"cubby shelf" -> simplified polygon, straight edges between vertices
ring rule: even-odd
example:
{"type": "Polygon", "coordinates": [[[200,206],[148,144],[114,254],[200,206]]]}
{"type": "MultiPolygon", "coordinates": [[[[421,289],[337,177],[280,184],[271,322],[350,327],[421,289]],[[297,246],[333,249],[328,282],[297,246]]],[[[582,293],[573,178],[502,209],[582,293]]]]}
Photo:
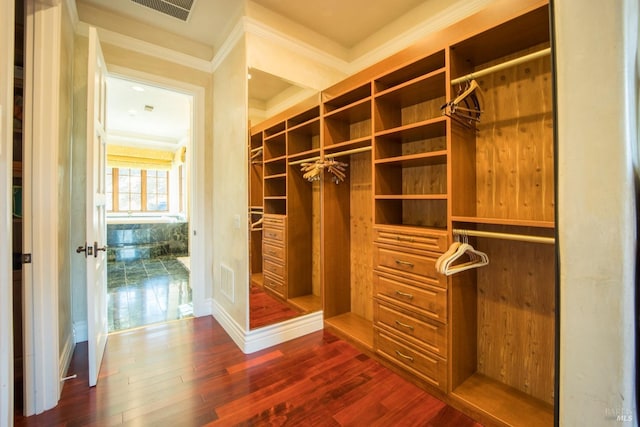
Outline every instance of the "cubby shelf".
{"type": "Polygon", "coordinates": [[[375,160],[375,165],[378,166],[401,167],[413,167],[440,164],[446,164],[447,160],[447,150],[440,150],[439,151],[408,155],[395,157],[391,157],[375,160]]]}

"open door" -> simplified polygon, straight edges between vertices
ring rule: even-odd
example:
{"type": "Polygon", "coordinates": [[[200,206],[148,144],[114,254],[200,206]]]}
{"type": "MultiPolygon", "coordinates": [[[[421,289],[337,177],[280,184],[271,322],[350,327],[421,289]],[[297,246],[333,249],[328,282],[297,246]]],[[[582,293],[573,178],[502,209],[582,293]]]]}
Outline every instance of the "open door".
{"type": "Polygon", "coordinates": [[[106,84],[107,70],[100,46],[96,29],[91,26],[89,33],[87,99],[87,171],[86,176],[87,200],[86,211],[87,219],[86,242],[84,250],[87,261],[87,309],[89,369],[89,386],[96,386],[98,374],[106,345],[108,328],[106,295],[107,290],[106,215],[105,179],[106,157],[105,122],[106,112],[106,84]]]}

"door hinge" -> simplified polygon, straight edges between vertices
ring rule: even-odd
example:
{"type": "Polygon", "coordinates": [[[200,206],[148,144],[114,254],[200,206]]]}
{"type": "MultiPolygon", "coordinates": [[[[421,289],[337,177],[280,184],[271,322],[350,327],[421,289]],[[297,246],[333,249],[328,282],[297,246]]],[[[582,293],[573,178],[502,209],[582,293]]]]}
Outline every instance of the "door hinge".
{"type": "Polygon", "coordinates": [[[30,264],[32,261],[32,255],[29,253],[24,253],[26,254],[22,254],[22,263],[25,264],[30,264]]]}

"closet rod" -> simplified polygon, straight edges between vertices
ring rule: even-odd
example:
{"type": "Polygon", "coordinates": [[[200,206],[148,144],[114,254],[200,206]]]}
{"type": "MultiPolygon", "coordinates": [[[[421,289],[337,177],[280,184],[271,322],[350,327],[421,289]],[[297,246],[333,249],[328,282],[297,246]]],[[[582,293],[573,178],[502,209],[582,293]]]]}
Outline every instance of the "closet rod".
{"type": "Polygon", "coordinates": [[[516,234],[492,232],[474,230],[462,229],[453,229],[453,234],[461,236],[468,235],[466,236],[479,237],[494,238],[506,240],[512,240],[537,243],[550,244],[554,244],[556,239],[552,237],[536,236],[520,234],[516,234]]]}
{"type": "Polygon", "coordinates": [[[460,84],[472,79],[481,77],[492,73],[498,71],[518,65],[519,65],[525,62],[549,55],[550,55],[551,51],[550,47],[542,50],[492,66],[464,76],[451,80],[451,85],[460,84]]]}
{"type": "Polygon", "coordinates": [[[317,161],[315,160],[320,160],[320,156],[314,156],[316,157],[307,158],[290,162],[287,164],[291,166],[294,165],[298,165],[303,163],[312,162],[317,161]]]}
{"type": "Polygon", "coordinates": [[[253,153],[258,152],[258,151],[262,151],[263,149],[263,147],[258,147],[250,150],[252,154],[253,153]]]}
{"type": "Polygon", "coordinates": [[[367,146],[367,147],[358,148],[334,153],[325,153],[325,157],[328,158],[332,158],[344,156],[368,151],[371,151],[371,146],[367,146]]]}

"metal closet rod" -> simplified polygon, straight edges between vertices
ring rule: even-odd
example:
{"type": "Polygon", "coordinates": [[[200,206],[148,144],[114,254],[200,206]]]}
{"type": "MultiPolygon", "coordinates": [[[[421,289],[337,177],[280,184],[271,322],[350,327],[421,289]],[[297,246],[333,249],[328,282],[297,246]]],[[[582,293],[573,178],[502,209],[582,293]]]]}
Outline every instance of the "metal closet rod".
{"type": "Polygon", "coordinates": [[[316,157],[307,158],[290,162],[289,161],[288,165],[296,165],[304,163],[311,162],[318,160],[320,160],[320,156],[314,156],[316,157]]]}
{"type": "Polygon", "coordinates": [[[344,156],[368,151],[371,151],[371,146],[367,146],[365,147],[357,148],[334,153],[325,153],[325,158],[332,158],[344,156]]]}
{"type": "Polygon", "coordinates": [[[518,234],[504,233],[462,229],[453,229],[453,234],[461,236],[483,237],[507,240],[512,240],[537,243],[550,244],[555,244],[555,238],[551,237],[537,236],[518,234]]]}
{"type": "Polygon", "coordinates": [[[519,65],[525,62],[549,55],[551,52],[551,48],[547,48],[536,52],[498,64],[458,78],[451,80],[451,85],[460,84],[472,79],[481,77],[501,70],[519,65]]]}

